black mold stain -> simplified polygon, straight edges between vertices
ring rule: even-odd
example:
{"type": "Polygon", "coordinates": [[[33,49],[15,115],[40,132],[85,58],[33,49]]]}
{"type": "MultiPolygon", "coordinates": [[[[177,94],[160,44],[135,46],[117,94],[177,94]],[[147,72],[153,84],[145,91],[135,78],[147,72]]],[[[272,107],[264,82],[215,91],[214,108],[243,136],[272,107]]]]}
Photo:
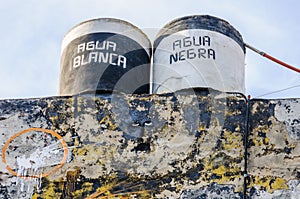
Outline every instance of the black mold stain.
{"type": "Polygon", "coordinates": [[[138,151],[142,152],[146,152],[147,153],[151,151],[151,141],[152,140],[148,139],[145,141],[141,138],[139,138],[135,141],[137,142],[137,146],[136,146],[130,151],[140,152],[138,151]]]}
{"type": "Polygon", "coordinates": [[[256,105],[256,110],[252,110],[251,112],[250,125],[251,131],[260,125],[266,125],[271,126],[272,124],[272,122],[268,119],[272,116],[274,116],[274,111],[276,104],[271,103],[270,101],[264,100],[258,100],[260,101],[253,100],[252,102],[251,100],[251,105],[255,103],[257,106],[256,105]]]}

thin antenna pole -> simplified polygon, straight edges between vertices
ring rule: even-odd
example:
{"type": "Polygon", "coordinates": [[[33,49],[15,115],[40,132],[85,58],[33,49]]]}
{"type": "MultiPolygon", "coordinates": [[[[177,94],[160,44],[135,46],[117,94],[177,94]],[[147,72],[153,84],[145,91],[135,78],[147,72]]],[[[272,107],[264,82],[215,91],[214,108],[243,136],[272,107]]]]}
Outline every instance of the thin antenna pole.
{"type": "Polygon", "coordinates": [[[300,73],[300,69],[290,65],[286,63],[275,58],[268,54],[253,47],[248,44],[244,43],[245,47],[246,47],[259,54],[262,56],[267,58],[274,62],[275,62],[283,66],[299,73],[300,73]]]}

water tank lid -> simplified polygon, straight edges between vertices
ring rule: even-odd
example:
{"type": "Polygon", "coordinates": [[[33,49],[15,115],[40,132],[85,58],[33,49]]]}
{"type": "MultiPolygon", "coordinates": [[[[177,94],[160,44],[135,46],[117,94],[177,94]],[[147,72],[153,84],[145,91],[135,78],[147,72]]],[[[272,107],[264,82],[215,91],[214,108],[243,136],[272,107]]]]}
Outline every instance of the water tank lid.
{"type": "Polygon", "coordinates": [[[159,32],[156,37],[154,44],[154,49],[157,47],[163,38],[180,31],[190,29],[204,29],[218,32],[223,34],[231,38],[237,42],[241,47],[243,49],[244,53],[246,52],[245,47],[242,36],[241,35],[235,28],[226,21],[217,17],[212,16],[208,15],[194,15],[190,16],[187,16],[176,19],[170,22],[163,27],[159,32]]]}
{"type": "Polygon", "coordinates": [[[97,19],[92,19],[84,21],[76,25],[69,30],[65,35],[62,41],[61,49],[61,53],[62,55],[64,49],[68,46],[70,42],[79,37],[85,35],[92,33],[96,33],[105,32],[121,34],[130,38],[138,42],[144,49],[148,49],[148,54],[151,54],[151,42],[147,36],[144,32],[134,25],[126,21],[120,19],[112,18],[95,18],[97,19]]]}

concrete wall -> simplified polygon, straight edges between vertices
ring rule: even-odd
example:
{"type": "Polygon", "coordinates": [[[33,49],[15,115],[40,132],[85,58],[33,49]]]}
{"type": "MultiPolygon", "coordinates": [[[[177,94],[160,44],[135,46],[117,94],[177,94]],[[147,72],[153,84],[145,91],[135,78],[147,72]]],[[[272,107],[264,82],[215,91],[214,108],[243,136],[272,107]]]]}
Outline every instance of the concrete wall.
{"type": "Polygon", "coordinates": [[[2,152],[2,160],[0,164],[0,198],[159,198],[243,198],[245,193],[252,198],[297,198],[300,193],[300,144],[300,104],[298,99],[276,100],[252,100],[248,102],[241,94],[228,94],[210,90],[200,90],[195,93],[186,91],[164,95],[124,95],[120,94],[108,95],[87,95],[68,97],[53,97],[37,99],[4,100],[0,101],[0,148],[2,152]],[[245,152],[244,142],[246,138],[248,147],[245,152]]]}
{"type": "Polygon", "coordinates": [[[248,145],[249,146],[248,155],[248,171],[249,177],[247,182],[249,195],[253,198],[299,198],[300,194],[300,99],[288,99],[284,100],[251,100],[250,131],[248,145]]]}

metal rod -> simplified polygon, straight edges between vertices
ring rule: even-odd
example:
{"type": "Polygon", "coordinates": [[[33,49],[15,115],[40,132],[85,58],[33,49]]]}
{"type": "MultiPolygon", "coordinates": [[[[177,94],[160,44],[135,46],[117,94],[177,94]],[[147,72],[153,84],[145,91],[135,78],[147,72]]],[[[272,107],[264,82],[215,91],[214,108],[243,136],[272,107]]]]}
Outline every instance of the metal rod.
{"type": "Polygon", "coordinates": [[[248,171],[248,145],[249,131],[250,126],[249,122],[250,122],[251,107],[251,100],[249,95],[246,102],[246,112],[245,125],[244,142],[244,173],[243,171],[244,177],[244,186],[243,195],[243,199],[247,199],[247,195],[248,171]]]}
{"type": "Polygon", "coordinates": [[[244,43],[245,47],[246,47],[259,54],[263,56],[264,56],[265,53],[253,47],[246,43],[244,43]]]}
{"type": "Polygon", "coordinates": [[[299,73],[300,73],[300,69],[290,65],[273,57],[270,55],[268,55],[268,54],[253,47],[248,44],[244,43],[245,47],[246,47],[255,52],[266,58],[267,58],[272,61],[277,63],[283,66],[299,73]]]}

